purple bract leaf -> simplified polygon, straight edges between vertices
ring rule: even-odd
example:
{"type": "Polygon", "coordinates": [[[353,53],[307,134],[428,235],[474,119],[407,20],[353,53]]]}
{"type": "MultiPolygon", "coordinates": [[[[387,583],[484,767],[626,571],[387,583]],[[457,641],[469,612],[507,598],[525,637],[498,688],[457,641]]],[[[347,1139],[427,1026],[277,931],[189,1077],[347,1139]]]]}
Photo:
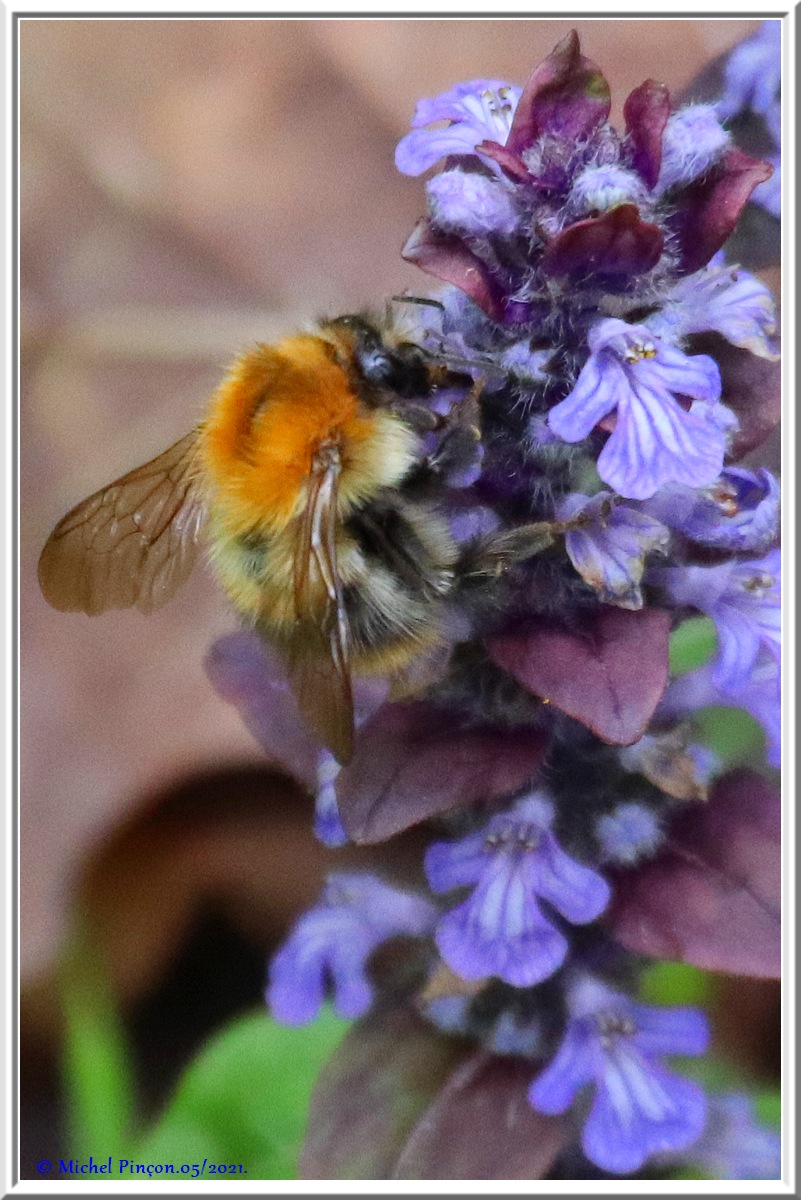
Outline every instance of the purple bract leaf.
{"type": "Polygon", "coordinates": [[[569,143],[583,140],[609,115],[611,100],[608,83],[595,63],[581,55],[578,35],[573,29],[556,46],[549,56],[535,68],[524,87],[506,143],[507,149],[519,154],[543,134],[556,136],[569,143]]]}
{"type": "Polygon", "coordinates": [[[286,677],[286,671],[277,655],[253,631],[241,631],[220,638],[211,647],[206,657],[205,668],[210,681],[221,697],[236,707],[249,731],[262,747],[270,758],[309,787],[316,788],[316,766],[320,746],[307,731],[286,677]]]}
{"type": "Polygon", "coordinates": [[[543,1116],[532,1109],[527,1100],[527,1090],[532,1078],[532,1064],[527,1060],[479,1053],[455,1070],[436,1099],[412,1132],[395,1168],[393,1179],[542,1179],[566,1142],[571,1127],[564,1118],[543,1116]]]}
{"type": "Polygon", "coordinates": [[[713,358],[717,364],[721,380],[721,401],[736,414],[740,426],[733,434],[726,458],[727,462],[736,462],[765,441],[781,420],[781,363],[755,354],[733,345],[718,333],[706,333],[692,336],[690,343],[693,354],[703,353],[713,358]]]}
{"type": "Polygon", "coordinates": [[[358,731],[354,760],[340,772],[337,787],[338,808],[349,838],[360,843],[378,842],[410,826],[458,807],[491,802],[531,783],[540,767],[544,751],[544,737],[536,730],[503,731],[492,728],[464,729],[444,712],[418,700],[385,706],[358,731]]]}
{"type": "Polygon", "coordinates": [[[659,260],[663,246],[663,236],[658,226],[641,221],[636,205],[622,204],[602,215],[582,220],[567,227],[548,244],[542,259],[543,270],[552,275],[596,273],[627,276],[642,273],[652,268],[659,260]]]}
{"type": "Polygon", "coordinates": [[[720,370],[722,386],[721,401],[734,411],[739,421],[739,429],[735,431],[727,457],[728,461],[737,461],[764,441],[781,421],[781,363],[755,355],[748,351],[731,345],[721,337],[711,335],[703,340],[713,354],[720,370]]]}
{"type": "Polygon", "coordinates": [[[681,268],[684,273],[692,273],[705,265],[733,232],[741,212],[755,187],[770,178],[774,169],[765,161],[753,158],[735,147],[726,151],[718,165],[699,180],[683,191],[677,201],[678,210],[673,222],[681,252],[681,268]]]}
{"type": "Polygon", "coordinates": [[[627,131],[633,148],[632,161],[633,165],[649,188],[653,188],[658,180],[662,157],[662,138],[670,111],[670,93],[665,85],[651,80],[646,80],[629,94],[624,105],[624,115],[627,131]]]}
{"type": "Polygon", "coordinates": [[[312,1096],[305,1142],[300,1156],[299,1175],[301,1179],[391,1179],[412,1129],[461,1059],[471,1050],[465,1042],[447,1038],[406,1009],[397,1009],[367,1018],[352,1029],[321,1071],[312,1096]]]}
{"type": "Polygon", "coordinates": [[[666,611],[653,608],[631,611],[604,607],[587,630],[577,633],[546,627],[521,637],[500,637],[489,643],[490,657],[529,690],[591,729],[601,740],[614,745],[631,745],[642,736],[667,685],[670,617],[666,611]]]}
{"type": "Polygon", "coordinates": [[[433,277],[457,287],[467,295],[491,318],[498,321],[504,321],[505,309],[503,293],[479,258],[457,237],[444,234],[434,228],[429,220],[424,218],[418,223],[401,251],[402,257],[433,277]]]}
{"type": "Polygon", "coordinates": [[[652,957],[684,961],[705,969],[766,978],[779,977],[781,954],[780,931],[780,797],[765,779],[754,772],[743,770],[724,776],[714,788],[708,804],[678,811],[664,851],[653,861],[619,878],[608,921],[617,939],[631,951],[652,957]]]}

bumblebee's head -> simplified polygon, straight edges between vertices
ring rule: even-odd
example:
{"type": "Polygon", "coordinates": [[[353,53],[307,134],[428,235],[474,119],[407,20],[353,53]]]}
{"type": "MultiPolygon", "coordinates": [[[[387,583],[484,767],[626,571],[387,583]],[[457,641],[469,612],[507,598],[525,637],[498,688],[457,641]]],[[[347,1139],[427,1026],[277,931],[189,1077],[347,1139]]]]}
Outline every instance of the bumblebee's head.
{"type": "Polygon", "coordinates": [[[395,340],[389,331],[385,331],[367,317],[360,315],[348,315],[322,323],[322,331],[330,337],[340,352],[345,366],[365,385],[368,399],[370,388],[387,390],[404,397],[425,397],[431,392],[434,381],[432,377],[432,359],[422,348],[411,342],[395,340]]]}

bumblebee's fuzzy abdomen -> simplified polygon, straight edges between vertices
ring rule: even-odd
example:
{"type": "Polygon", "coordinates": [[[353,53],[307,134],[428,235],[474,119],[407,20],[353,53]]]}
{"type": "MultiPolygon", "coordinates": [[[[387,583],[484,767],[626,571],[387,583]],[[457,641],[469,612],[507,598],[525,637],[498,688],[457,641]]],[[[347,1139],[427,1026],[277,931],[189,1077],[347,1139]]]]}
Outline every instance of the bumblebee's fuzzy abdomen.
{"type": "MultiPolygon", "coordinates": [[[[355,672],[395,671],[441,639],[441,600],[452,588],[457,551],[444,519],[427,505],[410,502],[392,492],[378,505],[365,506],[340,527],[337,537],[337,565],[351,637],[352,664],[355,672]]],[[[288,644],[297,615],[294,588],[294,534],[291,526],[280,533],[231,537],[221,533],[211,540],[211,557],[216,574],[239,615],[248,623],[257,625],[279,648],[288,644]]]]}
{"type": "Polygon", "coordinates": [[[442,600],[453,587],[457,551],[445,521],[432,507],[408,500],[397,493],[391,493],[352,515],[346,528],[356,547],[363,567],[356,579],[343,572],[344,600],[352,635],[356,668],[366,672],[390,672],[402,668],[417,655],[441,641],[442,600]]]}

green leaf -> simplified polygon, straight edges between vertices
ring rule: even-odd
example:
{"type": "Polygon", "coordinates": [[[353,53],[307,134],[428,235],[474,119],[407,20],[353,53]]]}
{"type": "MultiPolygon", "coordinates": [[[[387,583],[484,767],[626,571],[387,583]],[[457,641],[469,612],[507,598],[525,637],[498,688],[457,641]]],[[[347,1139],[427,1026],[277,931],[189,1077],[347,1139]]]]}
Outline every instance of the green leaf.
{"type": "Polygon", "coordinates": [[[79,930],[75,935],[61,973],[62,1003],[65,1026],[62,1068],[71,1155],[78,1158],[114,1154],[124,1145],[131,1132],[135,1093],[128,1045],[108,979],[87,935],[79,930]]]}
{"type": "Polygon", "coordinates": [[[756,1111],[759,1121],[769,1126],[778,1128],[781,1123],[781,1093],[779,1087],[758,1092],[754,1097],[756,1111]]]}
{"type": "Polygon", "coordinates": [[[727,768],[744,764],[752,764],[760,760],[765,740],[765,735],[759,723],[742,709],[719,706],[710,706],[698,711],[694,718],[698,740],[715,753],[727,768]]]}
{"type": "Polygon", "coordinates": [[[670,638],[670,670],[672,674],[683,674],[704,664],[713,655],[717,642],[715,627],[710,617],[698,616],[687,619],[673,631],[670,638]]]}
{"type": "Polygon", "coordinates": [[[644,1003],[671,1006],[705,1006],[712,998],[712,978],[709,973],[687,963],[658,962],[646,970],[641,978],[640,989],[640,998],[644,1003]]]}
{"type": "Polygon", "coordinates": [[[136,1158],[148,1162],[242,1164],[235,1177],[255,1179],[297,1179],[297,1161],[306,1125],[312,1087],[321,1066],[344,1035],[349,1025],[326,1010],[314,1024],[303,1028],[289,1028],[278,1024],[262,1011],[242,1017],[209,1042],[185,1072],[164,1115],[136,1148],[136,1158]]]}

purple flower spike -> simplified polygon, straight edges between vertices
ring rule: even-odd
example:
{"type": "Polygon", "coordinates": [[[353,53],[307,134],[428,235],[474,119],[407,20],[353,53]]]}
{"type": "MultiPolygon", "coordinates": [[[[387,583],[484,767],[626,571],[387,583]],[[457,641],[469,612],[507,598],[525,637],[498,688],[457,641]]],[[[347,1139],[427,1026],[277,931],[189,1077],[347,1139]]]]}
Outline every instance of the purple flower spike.
{"type": "Polygon", "coordinates": [[[618,1176],[637,1172],[650,1156],[684,1151],[696,1141],[704,1128],[708,1103],[701,1087],[666,1070],[658,1060],[668,1054],[701,1055],[707,1047],[708,1029],[702,1013],[692,1009],[659,1009],[635,1003],[590,977],[583,977],[571,989],[568,1000],[570,1016],[565,1037],[553,1061],[530,1087],[529,1100],[535,1109],[549,1116],[567,1111],[582,1087],[594,1083],[595,1095],[582,1134],[582,1148],[587,1157],[602,1169],[618,1176]]]}
{"type": "Polygon", "coordinates": [[[582,441],[609,413],[616,412],[616,424],[598,459],[598,473],[619,495],[634,499],[649,499],[664,483],[679,482],[697,487],[707,485],[717,478],[723,465],[726,434],[714,418],[721,389],[720,374],[714,361],[706,355],[688,356],[656,336],[644,325],[629,325],[619,319],[606,319],[593,326],[589,336],[590,354],[571,393],[548,414],[551,427],[565,442],[582,441]],[[675,397],[690,397],[701,403],[699,410],[686,412],[675,397]]]}
{"type": "Polygon", "coordinates": [[[766,468],[759,468],[754,473],[743,468],[727,467],[714,484],[704,489],[689,488],[683,485],[669,485],[658,492],[643,505],[648,513],[697,544],[737,553],[766,551],[779,534],[780,490],[778,482],[766,468]]]}
{"type": "Polygon", "coordinates": [[[573,566],[589,585],[598,591],[600,601],[628,609],[642,609],[643,600],[640,584],[643,575],[645,558],[650,552],[664,552],[669,540],[669,531],[659,520],[628,506],[614,504],[609,492],[600,492],[591,498],[577,493],[568,495],[557,510],[559,519],[571,519],[583,513],[586,523],[568,531],[565,538],[566,549],[573,566]]]}
{"type": "Polygon", "coordinates": [[[758,1124],[752,1099],[744,1094],[733,1093],[710,1097],[708,1123],[702,1138],[686,1157],[714,1178],[740,1180],[779,1179],[781,1175],[781,1138],[779,1132],[758,1124]]]}
{"type": "Polygon", "coordinates": [[[491,818],[484,830],[453,843],[434,843],[427,852],[425,866],[430,884],[435,892],[446,892],[458,887],[474,887],[468,899],[441,919],[436,934],[436,942],[446,964],[467,980],[496,976],[517,987],[531,986],[550,976],[563,963],[568,947],[566,939],[543,914],[536,900],[546,900],[570,922],[583,925],[596,919],[607,906],[611,891],[602,876],[566,855],[550,831],[554,807],[542,793],[533,793],[518,801],[510,811],[491,818]]]}
{"type": "Polygon", "coordinates": [[[711,105],[693,105],[673,113],[669,118],[664,129],[661,167],[655,191],[659,197],[672,188],[688,184],[706,173],[721,156],[731,138],[720,124],[716,111],[711,105]]]}
{"type": "Polygon", "coordinates": [[[326,997],[328,985],[333,989],[334,1009],[343,1018],[355,1018],[364,1014],[372,1003],[373,990],[365,970],[368,957],[379,944],[396,935],[424,936],[430,932],[435,918],[435,907],[422,897],[392,887],[371,874],[343,873],[329,876],[320,903],[301,917],[289,938],[272,960],[266,999],[276,1019],[287,1024],[306,1024],[314,1019],[326,997]]]}
{"type": "Polygon", "coordinates": [[[647,323],[660,336],[682,338],[691,334],[712,331],[719,333],[731,343],[761,357],[776,361],[780,357],[776,343],[777,325],[775,304],[769,289],[750,273],[739,268],[715,263],[679,282],[669,293],[665,307],[647,323]]]}
{"type": "Polygon", "coordinates": [[[675,604],[694,607],[713,618],[718,636],[719,654],[713,665],[713,675],[717,685],[731,694],[746,686],[761,650],[769,652],[778,663],[780,652],[780,579],[781,563],[780,550],[774,549],[761,559],[736,561],[713,567],[692,566],[653,569],[653,580],[665,588],[675,604]]]}
{"type": "Polygon", "coordinates": [[[505,145],[522,89],[501,81],[477,79],[457,85],[446,93],[419,101],[412,123],[412,131],[401,139],[396,149],[395,159],[398,170],[407,175],[419,175],[447,156],[476,155],[476,148],[484,139],[505,145]],[[446,128],[428,129],[424,127],[447,119],[450,123],[446,128]]]}

